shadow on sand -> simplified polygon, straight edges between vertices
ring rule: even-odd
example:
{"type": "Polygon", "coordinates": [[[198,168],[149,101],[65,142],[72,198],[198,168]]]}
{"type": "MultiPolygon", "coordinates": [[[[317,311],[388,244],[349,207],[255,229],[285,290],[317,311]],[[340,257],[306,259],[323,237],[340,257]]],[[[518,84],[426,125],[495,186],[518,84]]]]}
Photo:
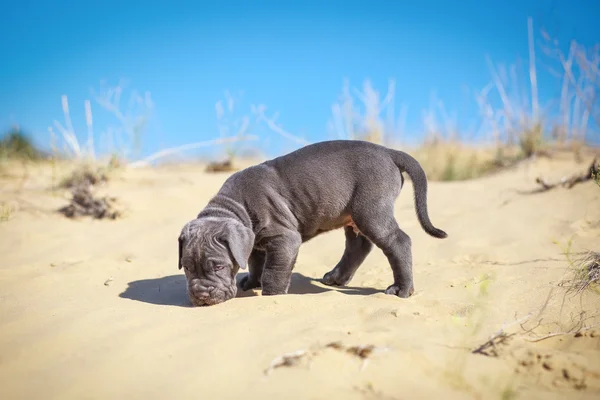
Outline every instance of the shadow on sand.
{"type": "MultiPolygon", "coordinates": [[[[130,282],[127,289],[119,295],[119,297],[157,305],[188,307],[192,306],[186,294],[186,279],[184,275],[172,275],[160,278],[141,280],[130,282]]],[[[310,278],[299,273],[293,273],[290,288],[288,294],[316,294],[336,290],[342,293],[350,295],[361,295],[366,296],[380,292],[380,290],[372,288],[350,287],[330,287],[320,284],[319,279],[310,278]]],[[[238,288],[237,298],[251,297],[260,295],[252,290],[244,291],[238,288]]],[[[239,281],[247,274],[237,274],[236,279],[239,287],[239,281]]]]}
{"type": "Polygon", "coordinates": [[[185,307],[190,307],[192,306],[187,296],[186,289],[186,277],[182,274],[180,275],[172,275],[160,278],[139,280],[130,282],[126,290],[118,295],[122,298],[143,302],[156,305],[163,305],[185,307]]]}

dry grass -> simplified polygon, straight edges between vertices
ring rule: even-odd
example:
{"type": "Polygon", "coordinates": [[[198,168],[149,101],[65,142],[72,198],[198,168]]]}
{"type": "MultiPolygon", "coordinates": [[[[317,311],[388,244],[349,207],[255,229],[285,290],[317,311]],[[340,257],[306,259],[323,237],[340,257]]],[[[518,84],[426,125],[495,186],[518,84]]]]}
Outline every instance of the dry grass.
{"type": "Polygon", "coordinates": [[[570,260],[571,274],[571,278],[565,280],[560,283],[560,286],[565,287],[568,293],[580,294],[586,290],[591,290],[600,294],[600,253],[593,251],[589,251],[579,254],[577,258],[571,259],[567,251],[567,255],[570,260]]]}
{"type": "Polygon", "coordinates": [[[99,185],[108,182],[113,173],[120,167],[120,163],[116,157],[112,157],[109,162],[105,165],[97,163],[85,162],[78,163],[74,169],[66,176],[62,178],[58,185],[59,188],[71,189],[79,186],[83,184],[94,185],[99,185]]]}
{"type": "Polygon", "coordinates": [[[421,164],[426,173],[429,180],[434,181],[458,181],[478,178],[513,165],[522,158],[518,149],[505,147],[499,148],[474,146],[454,141],[438,141],[425,144],[410,152],[421,164]]]}
{"type": "Polygon", "coordinates": [[[10,219],[13,211],[11,206],[9,205],[4,204],[0,205],[0,222],[8,222],[10,219]]]}

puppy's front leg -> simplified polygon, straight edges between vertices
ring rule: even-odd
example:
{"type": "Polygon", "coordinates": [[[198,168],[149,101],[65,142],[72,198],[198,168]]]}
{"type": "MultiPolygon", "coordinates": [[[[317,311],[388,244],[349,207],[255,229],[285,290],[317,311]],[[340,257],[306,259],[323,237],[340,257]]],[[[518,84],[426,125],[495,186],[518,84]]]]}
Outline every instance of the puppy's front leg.
{"type": "Polygon", "coordinates": [[[249,271],[247,275],[240,280],[240,286],[244,292],[251,289],[257,288],[261,286],[261,278],[265,261],[265,253],[262,251],[254,249],[252,252],[248,261],[248,269],[249,271]]]}
{"type": "Polygon", "coordinates": [[[291,274],[294,267],[300,246],[302,242],[300,234],[294,231],[287,231],[271,238],[266,245],[266,258],[261,281],[263,295],[271,295],[286,294],[289,288],[291,278],[291,274]]]}

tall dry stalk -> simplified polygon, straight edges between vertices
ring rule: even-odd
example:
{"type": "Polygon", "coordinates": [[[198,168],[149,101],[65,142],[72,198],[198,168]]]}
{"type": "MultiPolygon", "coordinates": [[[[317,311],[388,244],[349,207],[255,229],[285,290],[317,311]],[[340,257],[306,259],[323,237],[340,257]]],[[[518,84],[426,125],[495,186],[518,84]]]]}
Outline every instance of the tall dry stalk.
{"type": "Polygon", "coordinates": [[[373,86],[370,80],[366,79],[363,83],[362,91],[355,88],[350,89],[349,81],[345,79],[341,95],[332,106],[332,116],[328,123],[330,131],[339,139],[359,139],[371,141],[377,143],[383,143],[394,136],[398,136],[404,129],[407,110],[406,106],[402,103],[399,117],[395,117],[395,102],[396,84],[395,80],[389,80],[385,97],[381,100],[381,95],[373,86]],[[385,117],[381,115],[386,112],[385,117]]]}
{"type": "Polygon", "coordinates": [[[529,97],[524,89],[520,91],[516,65],[510,66],[508,74],[512,79],[508,79],[506,69],[496,67],[489,56],[485,56],[492,79],[492,86],[499,98],[501,107],[495,109],[491,104],[489,97],[491,90],[490,84],[475,95],[481,113],[492,131],[492,137],[500,155],[503,151],[501,147],[511,147],[518,144],[524,157],[528,158],[537,154],[542,144],[544,133],[544,126],[539,103],[536,57],[533,25],[533,21],[530,16],[527,21],[528,33],[528,53],[529,97]],[[504,141],[499,138],[503,131],[504,141]]]}
{"type": "Polygon", "coordinates": [[[532,115],[533,123],[536,124],[540,123],[539,116],[539,102],[538,97],[537,78],[535,56],[535,50],[533,34],[533,22],[531,16],[528,19],[528,36],[529,58],[529,72],[531,87],[532,115]]]}
{"type": "MultiPolygon", "coordinates": [[[[113,87],[106,88],[100,95],[94,95],[97,104],[115,117],[119,123],[118,127],[109,126],[106,131],[111,136],[115,133],[128,135],[134,146],[139,145],[141,135],[148,119],[149,114],[154,106],[149,91],[142,97],[133,92],[129,102],[129,109],[124,112],[120,109],[120,101],[123,88],[121,83],[113,87]],[[143,108],[142,112],[135,113],[133,109],[141,104],[143,108]]],[[[97,153],[95,137],[93,126],[93,114],[90,100],[84,100],[85,121],[87,129],[87,140],[81,144],[72,123],[68,96],[65,94],[61,96],[61,101],[64,120],[64,125],[55,119],[53,123],[54,129],[51,125],[48,129],[51,137],[56,137],[54,127],[58,130],[65,143],[64,147],[68,155],[79,161],[96,161],[97,153]]],[[[132,152],[131,145],[126,145],[120,150],[126,155],[132,152]]]]}
{"type": "Polygon", "coordinates": [[[596,128],[600,127],[600,108],[598,102],[597,90],[600,89],[600,74],[599,70],[600,60],[600,45],[595,45],[589,50],[574,40],[570,42],[567,56],[562,52],[560,42],[543,29],[542,34],[544,41],[542,48],[544,53],[552,59],[558,61],[562,70],[561,107],[560,105],[561,125],[557,129],[560,133],[560,138],[573,143],[586,143],[589,127],[590,117],[595,122],[596,128]]]}

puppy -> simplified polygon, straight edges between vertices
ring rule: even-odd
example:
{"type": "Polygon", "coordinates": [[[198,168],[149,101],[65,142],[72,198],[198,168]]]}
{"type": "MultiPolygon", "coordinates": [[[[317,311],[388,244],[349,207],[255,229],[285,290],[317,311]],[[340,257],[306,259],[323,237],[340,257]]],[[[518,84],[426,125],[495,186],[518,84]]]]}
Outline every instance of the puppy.
{"type": "Polygon", "coordinates": [[[240,282],[243,291],[262,286],[262,295],[275,295],[287,293],[300,245],[326,231],[343,228],[345,232],[345,251],[336,266],[324,275],[322,282],[334,286],[346,286],[375,245],[384,252],[393,272],[393,282],[385,292],[405,299],[414,293],[412,269],[411,239],[398,225],[394,217],[394,203],[404,183],[403,172],[407,172],[414,186],[416,214],[423,229],[430,235],[437,238],[447,238],[445,232],[433,226],[427,213],[427,178],[420,164],[409,154],[365,141],[335,140],[317,143],[232,174],[196,218],[184,225],[179,238],[179,269],[183,268],[187,279],[187,292],[191,302],[196,306],[214,305],[235,297],[237,292],[235,276],[239,269],[249,269],[249,274],[240,282]]]}

